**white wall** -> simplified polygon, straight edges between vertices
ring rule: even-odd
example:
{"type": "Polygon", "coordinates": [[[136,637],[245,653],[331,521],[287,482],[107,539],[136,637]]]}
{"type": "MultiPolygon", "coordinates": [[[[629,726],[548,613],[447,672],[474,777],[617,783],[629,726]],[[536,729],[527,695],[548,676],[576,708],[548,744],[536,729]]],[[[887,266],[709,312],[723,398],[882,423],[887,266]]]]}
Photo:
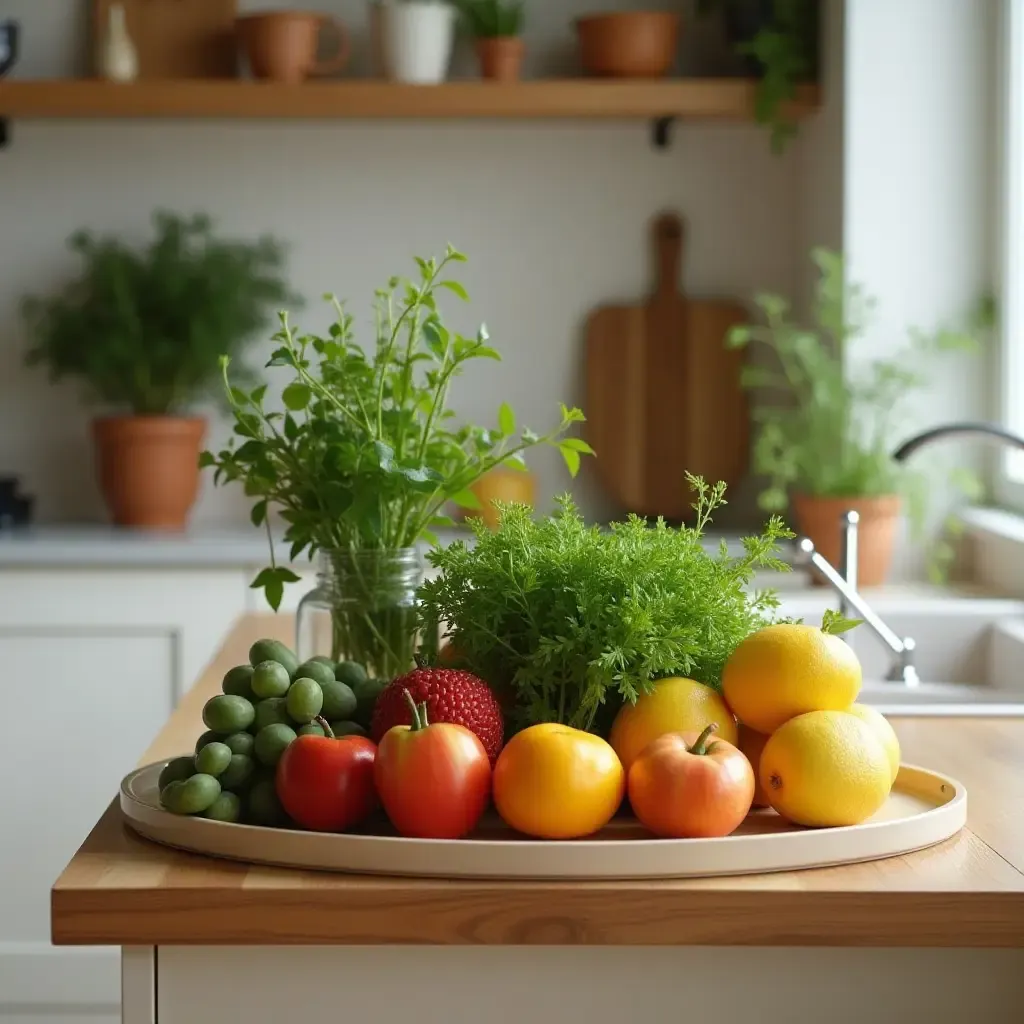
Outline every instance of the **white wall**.
{"type": "MultiPolygon", "coordinates": [[[[851,279],[863,283],[880,303],[874,329],[847,353],[851,367],[903,345],[909,325],[928,329],[961,317],[992,283],[992,166],[994,154],[995,0],[965,3],[959,0],[849,0],[846,4],[845,90],[846,102],[843,156],[843,225],[851,279]]],[[[984,357],[954,357],[935,371],[934,386],[914,403],[906,427],[908,435],[925,426],[960,418],[987,418],[994,410],[989,375],[996,362],[990,353],[984,357]]],[[[955,462],[982,468],[984,455],[977,447],[952,445],[932,457],[937,469],[955,462]]],[[[906,553],[898,572],[913,572],[920,563],[920,552],[906,553]]],[[[935,518],[948,506],[948,492],[936,487],[935,518]]]]}
{"type": "MultiPolygon", "coordinates": [[[[679,126],[670,151],[654,150],[646,123],[422,123],[418,124],[136,123],[15,123],[11,147],[0,154],[0,470],[23,474],[45,520],[103,516],[91,471],[88,417],[74,386],[52,390],[41,374],[20,367],[24,338],[15,307],[25,291],[46,290],[70,268],[62,247],[67,234],[80,226],[137,235],[155,206],[209,210],[229,232],[271,231],[293,243],[292,277],[299,290],[313,299],[334,289],[365,314],[373,289],[407,266],[413,253],[437,252],[450,240],[471,255],[465,279],[474,300],[470,318],[486,320],[506,360],[463,380],[455,399],[466,416],[487,420],[504,397],[537,429],[550,425],[559,400],[579,400],[581,322],[590,308],[604,301],[640,298],[649,284],[645,222],[664,205],[678,208],[690,219],[685,274],[691,289],[745,298],[760,287],[793,291],[798,259],[799,147],[780,160],[770,154],[765,133],[753,126],[679,126]]],[[[71,73],[82,66],[83,5],[16,0],[3,6],[25,26],[21,77],[71,73]]],[[[538,71],[571,70],[571,16],[585,9],[622,5],[575,0],[550,7],[531,3],[529,42],[538,71]]],[[[199,524],[243,519],[240,496],[205,487],[195,515],[199,524]]],[[[550,494],[569,483],[556,458],[537,459],[543,493],[550,494]]],[[[362,27],[365,8],[356,0],[326,0],[318,6],[362,27]]],[[[613,515],[588,476],[576,487],[583,506],[595,515],[613,515]]],[[[709,58],[698,53],[706,29],[686,31],[687,70],[706,68],[709,58]]],[[[312,302],[303,320],[312,327],[325,324],[319,301],[312,302]]]]}

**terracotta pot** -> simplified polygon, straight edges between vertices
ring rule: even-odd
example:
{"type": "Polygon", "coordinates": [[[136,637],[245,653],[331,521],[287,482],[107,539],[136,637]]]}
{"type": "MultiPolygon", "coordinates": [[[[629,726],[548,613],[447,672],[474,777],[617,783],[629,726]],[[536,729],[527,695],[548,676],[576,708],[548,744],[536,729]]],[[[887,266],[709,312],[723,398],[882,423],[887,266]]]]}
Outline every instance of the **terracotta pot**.
{"type": "Polygon", "coordinates": [[[644,12],[623,12],[583,16],[576,21],[582,64],[587,72],[595,75],[625,77],[662,77],[672,69],[676,57],[680,25],[679,15],[670,12],[648,11],[644,12]]]}
{"type": "Polygon", "coordinates": [[[525,43],[521,37],[497,37],[495,38],[478,38],[475,42],[482,78],[500,81],[519,80],[525,52],[525,43]]]}
{"type": "Polygon", "coordinates": [[[480,517],[490,530],[498,527],[498,512],[492,502],[520,503],[532,506],[535,502],[535,479],[531,473],[501,468],[496,468],[487,473],[470,488],[482,505],[481,510],[466,510],[467,517],[480,517]]]}
{"type": "Polygon", "coordinates": [[[198,459],[206,428],[206,420],[198,417],[101,417],[92,423],[97,452],[97,469],[102,492],[116,525],[178,530],[185,528],[189,512],[197,496],[199,475],[198,459]]]}
{"type": "Polygon", "coordinates": [[[247,56],[252,74],[258,78],[294,84],[299,83],[310,77],[330,75],[343,69],[350,55],[350,39],[343,26],[324,15],[302,12],[280,11],[245,16],[237,19],[236,26],[247,56]],[[335,51],[333,56],[322,61],[317,60],[320,35],[325,28],[331,30],[335,37],[335,51]]]}
{"type": "MultiPolygon", "coordinates": [[[[883,584],[889,572],[897,526],[902,508],[902,499],[897,495],[876,497],[822,498],[794,494],[792,504],[798,531],[813,541],[817,550],[836,568],[840,568],[842,541],[841,518],[848,509],[860,514],[858,537],[858,587],[871,587],[883,584]]],[[[824,585],[826,581],[815,571],[810,574],[815,585],[824,585]]]]}

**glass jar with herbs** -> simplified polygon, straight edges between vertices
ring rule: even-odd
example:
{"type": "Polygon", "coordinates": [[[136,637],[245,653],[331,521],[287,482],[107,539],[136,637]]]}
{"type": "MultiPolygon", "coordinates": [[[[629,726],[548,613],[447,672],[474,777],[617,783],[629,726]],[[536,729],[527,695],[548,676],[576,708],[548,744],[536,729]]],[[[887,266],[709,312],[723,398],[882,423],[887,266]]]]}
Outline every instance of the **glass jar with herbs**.
{"type": "MultiPolygon", "coordinates": [[[[465,301],[468,293],[449,273],[465,257],[449,246],[442,259],[416,259],[416,278],[393,277],[374,297],[374,335],[366,345],[356,341],[353,316],[338,299],[328,295],[335,319],[324,336],[297,331],[283,312],[268,368],[281,373],[282,384],[271,400],[269,379],[248,390],[232,385],[224,358],[224,379],[234,418],[233,437],[221,451],[204,453],[202,463],[214,468],[215,483],[240,481],[253,501],[251,522],[266,529],[270,541],[279,520],[293,560],[305,555],[318,560],[319,584],[300,607],[297,644],[301,658],[319,655],[361,663],[376,678],[393,678],[413,665],[417,625],[415,595],[422,575],[418,546],[436,542],[435,530],[453,523],[443,512],[448,502],[473,510],[480,506],[470,486],[497,466],[525,471],[524,451],[540,444],[558,448],[573,476],[589,448],[583,440],[565,435],[583,413],[563,405],[558,426],[543,436],[519,425],[511,405],[502,402],[491,428],[459,422],[448,402],[452,382],[472,359],[501,359],[483,326],[471,337],[445,327],[437,302],[445,292],[465,301]]],[[[292,570],[275,562],[271,544],[271,560],[253,582],[277,610],[286,584],[300,579],[292,570]]]]}

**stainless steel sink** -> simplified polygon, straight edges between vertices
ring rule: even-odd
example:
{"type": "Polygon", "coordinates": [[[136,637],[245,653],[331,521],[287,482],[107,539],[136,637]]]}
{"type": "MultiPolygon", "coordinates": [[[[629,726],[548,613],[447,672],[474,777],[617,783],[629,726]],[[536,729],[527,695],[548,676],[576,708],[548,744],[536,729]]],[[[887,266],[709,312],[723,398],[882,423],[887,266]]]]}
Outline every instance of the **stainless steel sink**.
{"type": "MultiPolygon", "coordinates": [[[[899,637],[910,636],[916,641],[915,663],[922,682],[915,687],[884,680],[891,663],[891,653],[863,626],[845,635],[863,665],[865,682],[859,699],[891,715],[1024,717],[1024,601],[919,587],[864,592],[864,597],[881,618],[899,637]]],[[[780,593],[782,614],[817,623],[825,609],[837,607],[836,595],[818,589],[780,593]]]]}

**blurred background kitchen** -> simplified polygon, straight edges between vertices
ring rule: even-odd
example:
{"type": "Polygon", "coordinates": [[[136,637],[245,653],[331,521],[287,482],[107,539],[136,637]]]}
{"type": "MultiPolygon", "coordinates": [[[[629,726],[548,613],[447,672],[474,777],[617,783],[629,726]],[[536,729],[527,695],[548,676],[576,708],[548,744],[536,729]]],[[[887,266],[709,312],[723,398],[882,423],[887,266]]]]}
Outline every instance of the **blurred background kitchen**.
{"type": "MultiPolygon", "coordinates": [[[[607,471],[588,458],[574,480],[555,449],[529,457],[536,504],[542,510],[568,489],[592,522],[606,523],[630,511],[679,517],[679,492],[659,486],[659,467],[678,464],[728,478],[731,497],[713,532],[733,542],[792,495],[874,501],[902,488],[903,474],[886,454],[919,429],[954,420],[1024,427],[1024,361],[1013,328],[1020,299],[1014,248],[1020,101],[1001,56],[1006,39],[997,0],[829,0],[791,5],[734,1],[665,4],[681,28],[658,75],[706,80],[698,90],[633,99],[629,117],[605,118],[585,96],[557,91],[528,100],[511,85],[478,117],[312,118],[301,100],[258,116],[202,117],[203,95],[144,92],[153,77],[167,84],[160,39],[181,38],[145,26],[138,9],[161,4],[233,27],[234,15],[307,8],[280,0],[0,1],[0,108],[5,144],[0,154],[0,658],[10,699],[31,679],[31,715],[62,753],[41,761],[39,729],[9,736],[2,765],[31,779],[0,797],[0,877],[19,866],[21,885],[0,885],[0,1021],[113,1020],[116,962],[102,952],[55,951],[48,945],[47,888],[112,790],[241,613],[266,606],[249,584],[268,554],[241,487],[215,487],[205,471],[190,509],[192,478],[161,470],[143,492],[173,491],[184,504],[156,531],[137,526],[156,514],[99,486],[96,445],[109,444],[116,477],[128,456],[92,420],[111,413],[172,411],[206,419],[205,446],[220,448],[231,426],[207,379],[143,410],[130,400],[161,382],[110,383],[105,402],[80,379],[49,380],[52,367],[84,365],[94,386],[104,370],[76,347],[95,341],[98,322],[54,300],[87,270],[101,298],[104,251],[76,255],[66,243],[80,229],[138,252],[153,241],[155,211],[208,216],[217,242],[279,242],[281,263],[261,249],[233,250],[248,313],[266,312],[271,326],[226,332],[253,368],[266,361],[279,304],[302,326],[323,333],[333,318],[323,292],[347,300],[359,335],[370,336],[373,291],[450,242],[470,256],[460,276],[473,302],[447,304],[448,321],[469,334],[484,320],[503,362],[481,361],[458,382],[452,404],[467,421],[489,423],[503,400],[538,432],[554,427],[560,401],[581,405],[591,419],[582,436],[612,438],[607,471]],[[876,306],[857,343],[810,371],[805,420],[776,420],[777,446],[751,411],[779,405],[779,348],[799,343],[785,326],[763,336],[764,292],[791,300],[790,324],[813,328],[824,360],[837,333],[816,315],[818,291],[846,280],[861,286],[876,306]],[[890,389],[857,396],[859,425],[886,426],[859,466],[837,480],[822,440],[847,421],[814,419],[856,379],[890,389]],[[657,299],[659,239],[680,245],[677,279],[662,286],[714,304],[698,315],[675,295],[657,299]],[[561,106],[562,115],[543,119],[487,116],[505,105],[561,106]],[[698,362],[679,362],[672,339],[713,339],[698,362]],[[84,77],[123,79],[107,113],[84,77]],[[755,50],[767,26],[783,51],[755,50]],[[178,117],[150,116],[164,102],[181,104],[178,117]],[[792,6],[797,20],[781,22],[775,7],[792,6]]],[[[1020,608],[1010,597],[1024,597],[1024,527],[1008,509],[1024,506],[1021,467],[1001,448],[958,438],[914,457],[925,483],[886,513],[895,538],[864,593],[903,624],[930,639],[928,678],[978,685],[1024,664],[1020,608]]],[[[525,40],[524,79],[576,78],[630,56],[585,40],[573,22],[582,14],[646,10],[638,0],[527,3],[511,34],[525,40]]],[[[379,77],[365,0],[325,0],[317,7],[343,25],[351,52],[339,77],[379,77]]],[[[477,80],[479,48],[460,30],[446,77],[477,80]]],[[[253,68],[232,41],[202,58],[247,76],[253,68]]],[[[432,54],[421,50],[390,76],[429,74],[432,54]]],[[[142,309],[148,288],[190,278],[178,264],[136,293],[142,309]]],[[[291,609],[313,578],[302,564],[284,605],[291,609]]],[[[788,585],[797,611],[812,574],[800,568],[788,585]]],[[[200,306],[195,281],[183,288],[178,311],[200,306]]],[[[195,77],[196,50],[187,47],[183,77],[195,77]]],[[[838,547],[838,524],[815,541],[838,547]]],[[[329,60],[336,43],[325,31],[320,55],[329,60]]],[[[285,75],[303,61],[285,53],[285,75]]]]}

